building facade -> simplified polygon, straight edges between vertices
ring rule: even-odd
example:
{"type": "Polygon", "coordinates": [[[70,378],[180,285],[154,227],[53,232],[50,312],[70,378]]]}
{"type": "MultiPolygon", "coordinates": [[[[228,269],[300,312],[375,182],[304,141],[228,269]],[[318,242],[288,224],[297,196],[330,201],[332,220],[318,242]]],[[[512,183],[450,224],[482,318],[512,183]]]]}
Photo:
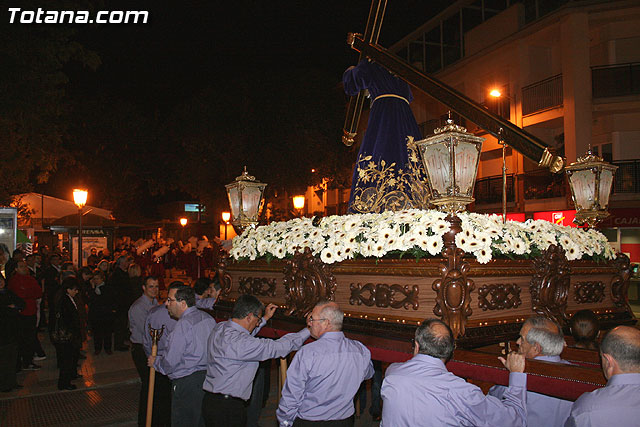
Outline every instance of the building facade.
{"type": "MultiPolygon", "coordinates": [[[[640,4],[636,1],[493,1],[458,1],[389,49],[417,68],[431,75],[526,130],[551,146],[570,163],[586,153],[589,148],[609,162],[619,166],[610,203],[611,218],[600,226],[616,248],[629,254],[633,262],[640,262],[640,196],[640,56],[640,4]],[[495,89],[501,94],[497,97],[490,94],[495,89]]],[[[564,173],[552,174],[508,147],[506,152],[508,213],[524,213],[525,218],[543,218],[570,225],[574,214],[569,188],[564,173]]],[[[500,212],[502,196],[502,149],[497,140],[473,124],[458,118],[457,122],[476,134],[485,137],[475,190],[476,204],[470,208],[478,212],[500,212]]],[[[416,89],[412,108],[425,137],[442,124],[448,113],[447,107],[416,89]]]]}

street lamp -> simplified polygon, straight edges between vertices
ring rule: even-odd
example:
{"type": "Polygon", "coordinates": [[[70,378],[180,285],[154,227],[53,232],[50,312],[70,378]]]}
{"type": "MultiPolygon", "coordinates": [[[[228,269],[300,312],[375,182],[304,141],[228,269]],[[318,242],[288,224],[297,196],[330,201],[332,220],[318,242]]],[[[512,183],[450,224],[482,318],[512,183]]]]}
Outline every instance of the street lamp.
{"type": "Polygon", "coordinates": [[[585,156],[578,158],[576,162],[572,163],[565,168],[572,194],[572,196],[576,209],[575,222],[581,225],[586,224],[592,228],[603,219],[610,215],[607,211],[613,179],[617,166],[612,165],[604,161],[604,159],[593,154],[590,146],[585,156]]]}
{"type": "Polygon", "coordinates": [[[302,216],[302,209],[304,208],[305,204],[305,196],[303,195],[298,195],[293,197],[293,204],[294,208],[299,211],[298,212],[299,216],[302,216]]]}
{"type": "Polygon", "coordinates": [[[228,212],[224,211],[226,212],[222,212],[222,219],[225,224],[224,240],[227,240],[227,229],[231,215],[230,212],[228,212]]]}
{"type": "Polygon", "coordinates": [[[86,205],[88,194],[88,190],[78,189],[73,189],[73,196],[74,202],[78,208],[79,217],[78,240],[78,271],[82,268],[83,264],[82,243],[82,208],[86,205]]]}
{"type": "Polygon", "coordinates": [[[452,214],[466,210],[466,205],[474,201],[473,193],[482,144],[485,139],[468,133],[464,127],[455,124],[450,117],[445,126],[435,130],[433,136],[417,142],[428,178],[428,182],[432,194],[430,202],[437,206],[442,211],[452,214]]]}
{"type": "Polygon", "coordinates": [[[188,223],[188,219],[185,217],[183,217],[179,219],[179,222],[182,227],[181,240],[184,241],[184,231],[185,227],[188,223]]]}
{"type": "Polygon", "coordinates": [[[264,201],[264,189],[267,184],[257,181],[256,178],[248,174],[245,166],[243,173],[236,178],[234,182],[226,185],[226,190],[228,195],[231,212],[233,218],[231,222],[237,234],[241,234],[247,227],[254,227],[258,224],[258,220],[264,201]]]}

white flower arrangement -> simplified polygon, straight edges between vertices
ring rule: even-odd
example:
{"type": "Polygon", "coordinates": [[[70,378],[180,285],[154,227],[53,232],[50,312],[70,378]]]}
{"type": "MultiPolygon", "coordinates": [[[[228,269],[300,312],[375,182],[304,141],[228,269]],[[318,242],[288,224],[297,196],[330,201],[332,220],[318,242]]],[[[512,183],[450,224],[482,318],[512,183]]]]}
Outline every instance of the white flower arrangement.
{"type": "MultiPolygon", "coordinates": [[[[297,252],[307,248],[325,263],[330,264],[357,257],[412,256],[417,258],[439,256],[444,246],[443,235],[451,228],[445,213],[433,210],[412,209],[397,212],[387,211],[381,213],[344,215],[319,218],[298,218],[285,222],[277,222],[255,228],[249,228],[240,236],[234,237],[231,255],[235,260],[280,259],[293,256],[297,252]]],[[[568,260],[577,260],[583,257],[598,260],[615,258],[615,253],[604,235],[595,229],[586,230],[559,225],[543,220],[528,220],[524,223],[510,221],[503,225],[501,216],[470,213],[461,213],[462,231],[455,236],[456,245],[476,258],[478,262],[484,264],[497,257],[518,258],[530,258],[538,256],[551,245],[560,245],[564,250],[568,260]]]]}

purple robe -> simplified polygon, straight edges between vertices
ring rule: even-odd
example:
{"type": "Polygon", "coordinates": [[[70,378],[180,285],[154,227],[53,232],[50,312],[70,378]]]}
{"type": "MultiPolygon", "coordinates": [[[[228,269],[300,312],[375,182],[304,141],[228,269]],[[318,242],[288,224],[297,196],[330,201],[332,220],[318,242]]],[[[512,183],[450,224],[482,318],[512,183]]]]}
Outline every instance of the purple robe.
{"type": "Polygon", "coordinates": [[[410,188],[408,180],[415,179],[425,181],[425,175],[418,156],[411,158],[407,145],[407,137],[411,136],[417,141],[421,139],[421,134],[409,104],[414,99],[407,83],[399,78],[392,75],[380,65],[364,59],[355,67],[350,68],[342,75],[345,92],[351,96],[356,96],[361,90],[368,89],[372,102],[367,129],[360,147],[357,161],[353,176],[349,206],[349,212],[355,213],[378,212],[411,208],[425,208],[423,196],[410,188]],[[393,182],[395,185],[385,185],[380,181],[393,182]],[[376,166],[377,172],[372,171],[372,161],[376,166]],[[393,165],[394,173],[387,170],[393,165]],[[398,173],[401,169],[406,174],[398,173]]]}

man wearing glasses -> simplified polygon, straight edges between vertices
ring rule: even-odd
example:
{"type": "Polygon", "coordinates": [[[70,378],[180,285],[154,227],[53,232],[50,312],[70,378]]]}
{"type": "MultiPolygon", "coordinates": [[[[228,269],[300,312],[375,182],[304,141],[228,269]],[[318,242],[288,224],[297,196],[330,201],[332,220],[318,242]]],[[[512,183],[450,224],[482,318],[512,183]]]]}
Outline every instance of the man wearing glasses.
{"type": "Polygon", "coordinates": [[[354,411],[353,398],[363,380],[371,378],[374,372],[370,351],[360,342],[346,338],[341,330],[344,314],[335,302],[324,301],[316,305],[307,321],[311,334],[317,341],[306,345],[295,355],[289,368],[276,415],[281,426],[313,426],[322,420],[324,426],[354,426],[354,411]]]}
{"type": "Polygon", "coordinates": [[[208,343],[208,361],[206,378],[203,386],[205,394],[202,404],[204,418],[207,426],[236,427],[245,427],[247,415],[246,406],[251,395],[252,385],[260,361],[285,356],[293,350],[298,350],[310,335],[309,329],[305,328],[296,333],[290,333],[277,340],[257,338],[254,336],[274,314],[277,306],[271,303],[266,307],[253,295],[242,295],[237,300],[232,310],[231,319],[217,324],[211,333],[208,343]]]}
{"type": "Polygon", "coordinates": [[[216,322],[209,314],[197,308],[194,289],[188,286],[171,284],[166,304],[169,314],[178,321],[169,337],[168,347],[165,353],[161,355],[148,357],[148,366],[153,367],[158,371],[168,376],[171,381],[172,388],[171,409],[171,426],[195,426],[204,425],[201,408],[203,392],[202,387],[206,372],[207,362],[207,339],[216,322]]]}

